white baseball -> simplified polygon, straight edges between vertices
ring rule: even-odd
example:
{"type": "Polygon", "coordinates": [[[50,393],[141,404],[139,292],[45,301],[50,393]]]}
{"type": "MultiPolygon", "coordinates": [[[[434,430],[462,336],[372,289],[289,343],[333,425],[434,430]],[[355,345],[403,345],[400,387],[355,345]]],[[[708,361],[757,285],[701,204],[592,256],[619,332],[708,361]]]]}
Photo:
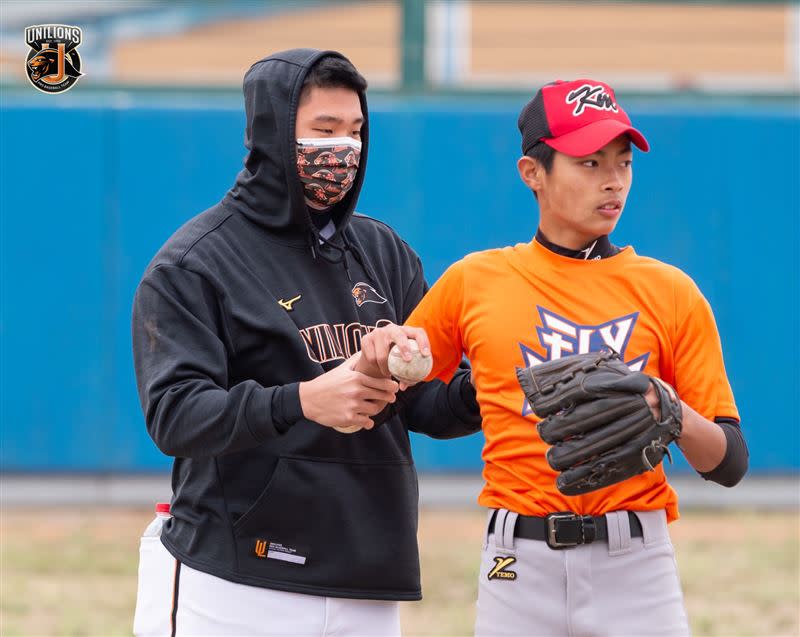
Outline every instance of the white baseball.
{"type": "Polygon", "coordinates": [[[419,350],[419,346],[416,340],[411,339],[408,343],[411,350],[412,357],[410,361],[404,360],[400,351],[396,345],[391,348],[388,358],[388,368],[390,372],[397,380],[411,384],[419,382],[425,379],[431,371],[433,363],[432,355],[423,355],[419,350]]]}

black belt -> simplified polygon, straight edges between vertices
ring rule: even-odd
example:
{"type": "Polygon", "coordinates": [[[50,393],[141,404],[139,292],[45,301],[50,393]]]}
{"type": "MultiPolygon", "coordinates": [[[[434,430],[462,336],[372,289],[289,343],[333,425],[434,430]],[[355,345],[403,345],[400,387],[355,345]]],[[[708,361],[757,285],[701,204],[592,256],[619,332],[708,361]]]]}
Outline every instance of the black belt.
{"type": "MultiPolygon", "coordinates": [[[[570,512],[560,512],[551,514],[545,517],[538,517],[518,515],[514,530],[514,537],[544,541],[553,549],[560,549],[591,543],[597,540],[607,540],[608,534],[606,517],[583,516],[570,512]]],[[[630,533],[632,537],[642,537],[643,533],[640,521],[633,512],[627,511],[630,525],[630,533]]],[[[489,525],[488,532],[493,533],[496,515],[496,510],[492,515],[489,525]]]]}

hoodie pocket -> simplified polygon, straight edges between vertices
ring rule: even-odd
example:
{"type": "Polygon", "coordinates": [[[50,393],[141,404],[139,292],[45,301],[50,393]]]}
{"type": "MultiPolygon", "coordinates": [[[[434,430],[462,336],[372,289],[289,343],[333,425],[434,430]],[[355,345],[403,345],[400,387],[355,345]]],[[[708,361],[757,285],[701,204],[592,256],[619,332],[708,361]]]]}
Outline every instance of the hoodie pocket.
{"type": "Polygon", "coordinates": [[[240,574],[248,578],[282,582],[287,589],[389,599],[416,599],[419,594],[419,563],[416,539],[418,510],[417,478],[413,464],[403,462],[389,463],[367,463],[341,462],[293,456],[281,456],[270,480],[255,502],[234,524],[240,574]]]}

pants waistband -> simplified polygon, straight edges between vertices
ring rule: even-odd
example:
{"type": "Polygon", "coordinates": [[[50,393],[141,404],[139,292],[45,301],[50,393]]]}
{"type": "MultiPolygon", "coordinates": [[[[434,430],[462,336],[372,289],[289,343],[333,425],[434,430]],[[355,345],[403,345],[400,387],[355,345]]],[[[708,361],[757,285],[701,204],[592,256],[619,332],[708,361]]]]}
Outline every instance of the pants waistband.
{"type": "MultiPolygon", "coordinates": [[[[584,516],[570,512],[559,512],[543,517],[539,517],[518,515],[515,524],[513,536],[519,538],[546,541],[549,546],[554,549],[566,548],[584,544],[588,544],[597,540],[608,540],[607,520],[605,516],[584,516]]],[[[630,525],[630,536],[635,537],[643,537],[643,532],[641,524],[635,513],[627,511],[630,525]]],[[[497,514],[496,510],[492,515],[488,527],[488,533],[493,533],[497,514]]]]}

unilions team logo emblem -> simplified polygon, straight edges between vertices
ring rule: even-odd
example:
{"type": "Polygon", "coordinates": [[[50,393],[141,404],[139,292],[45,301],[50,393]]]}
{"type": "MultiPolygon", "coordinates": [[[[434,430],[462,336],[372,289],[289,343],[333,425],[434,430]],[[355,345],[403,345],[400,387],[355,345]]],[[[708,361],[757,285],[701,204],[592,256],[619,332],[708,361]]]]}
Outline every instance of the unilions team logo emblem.
{"type": "Polygon", "coordinates": [[[26,74],[33,86],[44,93],[59,93],[69,90],[83,74],[81,70],[81,58],[76,48],[82,43],[82,30],[76,26],[52,24],[30,26],[25,29],[26,44],[30,47],[25,66],[26,74]]]}

